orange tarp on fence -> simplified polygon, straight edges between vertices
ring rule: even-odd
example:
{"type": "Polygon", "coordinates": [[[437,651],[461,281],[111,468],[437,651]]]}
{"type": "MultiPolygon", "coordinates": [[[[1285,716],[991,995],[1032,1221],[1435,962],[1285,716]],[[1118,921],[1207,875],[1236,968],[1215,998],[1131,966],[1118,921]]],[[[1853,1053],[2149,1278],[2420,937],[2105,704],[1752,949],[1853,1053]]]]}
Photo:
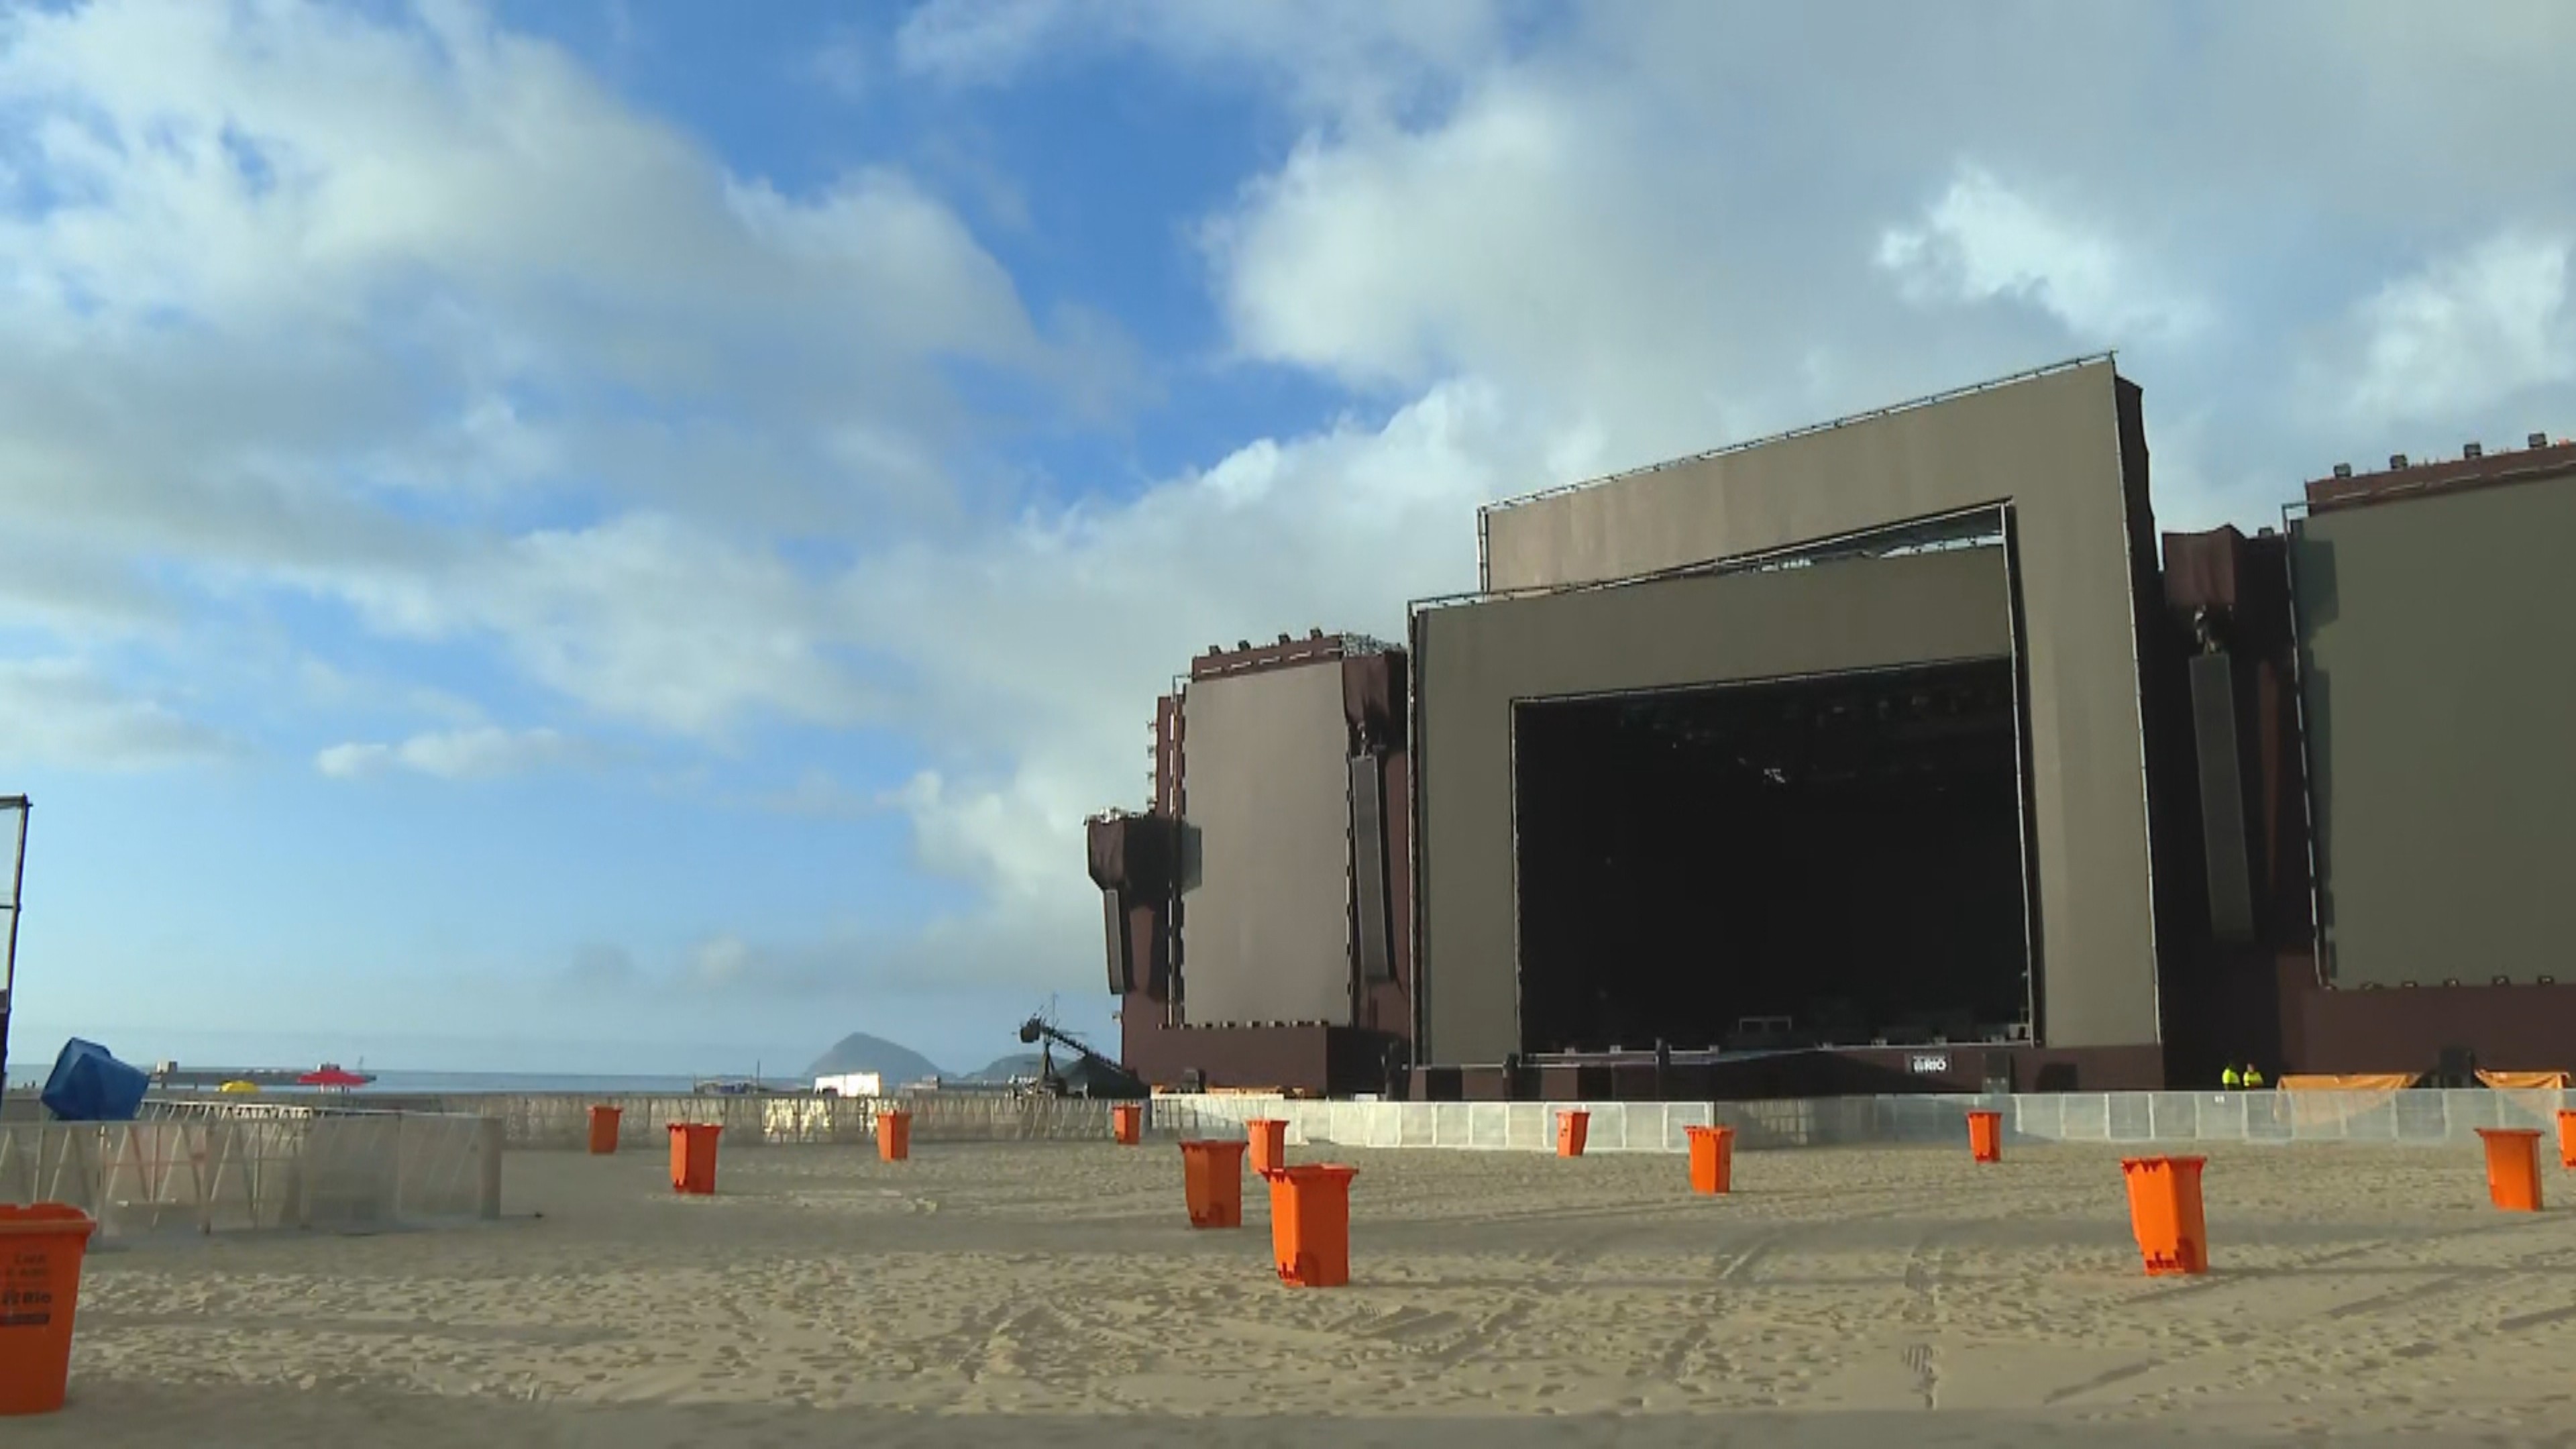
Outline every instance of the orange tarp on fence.
{"type": "Polygon", "coordinates": [[[2412,1088],[2418,1080],[2418,1074],[2394,1073],[2365,1073],[2361,1074],[2295,1074],[2282,1076],[2279,1086],[2289,1091],[2308,1090],[2371,1091],[2390,1092],[2412,1088]]]}
{"type": "Polygon", "coordinates": [[[2480,1069],[2474,1075],[2484,1087],[2502,1090],[2564,1090],[2569,1084],[2569,1073],[2564,1071],[2493,1071],[2480,1069]]]}
{"type": "MultiPolygon", "coordinates": [[[[2292,1074],[2281,1077],[2278,1085],[2285,1090],[2391,1091],[2410,1089],[2418,1084],[2421,1074],[2394,1073],[2352,1073],[2344,1074],[2292,1074]]],[[[2474,1074],[2480,1085],[2500,1090],[2562,1090],[2572,1085],[2569,1071],[2505,1071],[2480,1069],[2474,1074]]]]}
{"type": "Polygon", "coordinates": [[[2286,1108],[2294,1133],[2327,1134],[2329,1128],[2392,1104],[2398,1093],[2416,1085],[2417,1077],[2400,1073],[2371,1074],[2292,1074],[2281,1077],[2279,1102],[2286,1108]]]}

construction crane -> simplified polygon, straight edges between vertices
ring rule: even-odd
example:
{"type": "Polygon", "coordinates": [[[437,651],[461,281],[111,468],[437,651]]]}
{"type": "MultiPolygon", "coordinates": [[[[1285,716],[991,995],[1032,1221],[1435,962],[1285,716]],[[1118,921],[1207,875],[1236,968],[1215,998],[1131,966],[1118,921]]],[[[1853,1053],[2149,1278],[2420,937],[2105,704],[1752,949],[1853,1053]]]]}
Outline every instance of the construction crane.
{"type": "Polygon", "coordinates": [[[1118,1100],[1141,1100],[1151,1095],[1148,1087],[1134,1072],[1097,1052],[1075,1037],[1034,1014],[1019,1028],[1019,1040],[1024,1044],[1037,1044],[1041,1046],[1038,1090],[1047,1096],[1073,1096],[1118,1100]],[[1061,1046],[1074,1056],[1060,1072],[1052,1057],[1053,1046],[1061,1046]]]}

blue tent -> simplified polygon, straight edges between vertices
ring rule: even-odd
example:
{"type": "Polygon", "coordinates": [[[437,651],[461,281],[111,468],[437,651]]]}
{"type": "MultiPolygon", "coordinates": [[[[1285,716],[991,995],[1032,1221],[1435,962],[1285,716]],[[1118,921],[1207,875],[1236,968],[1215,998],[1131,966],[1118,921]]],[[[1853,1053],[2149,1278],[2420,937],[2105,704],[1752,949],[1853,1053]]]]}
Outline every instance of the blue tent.
{"type": "Polygon", "coordinates": [[[41,1094],[42,1104],[62,1121],[129,1121],[136,1118],[150,1082],[145,1072],[118,1060],[102,1045],[74,1038],[66,1043],[41,1094]]]}

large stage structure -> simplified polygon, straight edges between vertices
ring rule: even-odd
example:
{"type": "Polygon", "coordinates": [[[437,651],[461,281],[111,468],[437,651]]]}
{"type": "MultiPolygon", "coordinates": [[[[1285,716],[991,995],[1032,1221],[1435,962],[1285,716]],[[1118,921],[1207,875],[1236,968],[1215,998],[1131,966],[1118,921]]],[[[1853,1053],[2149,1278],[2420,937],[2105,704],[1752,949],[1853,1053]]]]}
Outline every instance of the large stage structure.
{"type": "Polygon", "coordinates": [[[1401,1090],[1412,1035],[1409,841],[1406,654],[1371,638],[1311,631],[1304,638],[1209,649],[1156,705],[1150,806],[1143,812],[1112,811],[1089,821],[1090,875],[1102,889],[1110,991],[1121,997],[1122,1060],[1150,1083],[1356,1091],[1401,1090]]]}
{"type": "Polygon", "coordinates": [[[2557,993],[2548,954],[2576,909],[2545,887],[2575,865],[2576,776],[2555,744],[2576,714],[2576,676],[2563,669],[2576,607],[2530,619],[2544,559],[2576,530],[2576,449],[2546,446],[2315,484],[2281,532],[2157,536],[2140,390],[2101,356],[1481,510],[1476,590],[1414,604],[1403,648],[1337,635],[1207,652],[1157,708],[1151,805],[1091,826],[1129,1062],[1158,1084],[1463,1098],[1733,1097],[1925,1090],[2119,1090],[2212,1082],[2226,1064],[2325,1072],[2576,1066],[2576,991],[2557,993]]]}
{"type": "Polygon", "coordinates": [[[2576,532],[2576,445],[2532,433],[2521,448],[2424,463],[2393,456],[2387,470],[2311,481],[2277,533],[2228,530],[2166,540],[2165,592],[2174,617],[2199,621],[2203,641],[2188,662],[2208,929],[2186,986],[2219,1050],[2315,1073],[2416,1072],[2463,1085],[2475,1068],[2546,1071],[2576,1068],[2576,974],[2566,963],[2576,904],[2563,885],[2576,868],[2576,760],[2565,744],[2576,721],[2576,590],[2560,564],[2576,532]]]}

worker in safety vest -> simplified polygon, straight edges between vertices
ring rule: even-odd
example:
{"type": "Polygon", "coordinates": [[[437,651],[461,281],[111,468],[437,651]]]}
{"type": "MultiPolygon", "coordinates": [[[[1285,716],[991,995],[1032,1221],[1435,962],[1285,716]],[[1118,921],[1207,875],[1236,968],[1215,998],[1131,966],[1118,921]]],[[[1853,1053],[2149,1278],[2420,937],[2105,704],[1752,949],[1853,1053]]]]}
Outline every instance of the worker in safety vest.
{"type": "Polygon", "coordinates": [[[2237,1067],[2231,1064],[2222,1071],[2221,1078],[2222,1087],[2227,1090],[2234,1090],[2239,1088],[2242,1082],[2242,1077],[2237,1067]]]}
{"type": "Polygon", "coordinates": [[[2259,1089],[2265,1085],[2265,1077],[2255,1066],[2249,1065],[2244,1068],[2241,1079],[2243,1088],[2250,1090],[2259,1089]]]}

